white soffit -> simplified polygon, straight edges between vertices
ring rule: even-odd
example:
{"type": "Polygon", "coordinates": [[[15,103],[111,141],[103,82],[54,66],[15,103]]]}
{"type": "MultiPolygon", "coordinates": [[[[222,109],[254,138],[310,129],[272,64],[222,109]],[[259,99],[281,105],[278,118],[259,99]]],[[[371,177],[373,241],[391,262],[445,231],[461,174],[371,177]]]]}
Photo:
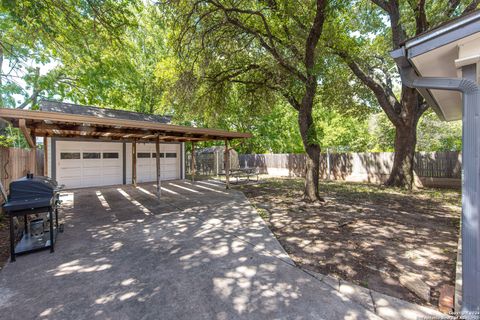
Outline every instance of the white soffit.
{"type": "MultiPolygon", "coordinates": [[[[411,60],[420,76],[425,77],[460,77],[461,73],[457,66],[460,68],[465,65],[474,63],[478,63],[478,59],[480,56],[480,33],[475,33],[458,41],[450,43],[425,53],[412,58],[411,60]]],[[[462,97],[461,93],[453,91],[437,90],[430,90],[431,94],[437,102],[444,116],[446,121],[460,120],[462,116],[462,97]]],[[[480,68],[477,67],[477,75],[480,74],[480,68]]]]}

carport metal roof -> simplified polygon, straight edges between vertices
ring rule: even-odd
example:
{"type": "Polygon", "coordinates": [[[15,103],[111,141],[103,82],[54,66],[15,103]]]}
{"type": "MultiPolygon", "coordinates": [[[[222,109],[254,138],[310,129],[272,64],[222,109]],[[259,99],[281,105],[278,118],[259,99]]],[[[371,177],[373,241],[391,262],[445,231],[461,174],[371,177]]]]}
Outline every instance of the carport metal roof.
{"type": "Polygon", "coordinates": [[[248,133],[232,132],[223,130],[181,126],[149,121],[131,120],[127,119],[99,117],[88,115],[71,114],[67,113],[57,112],[11,109],[0,109],[0,118],[10,122],[13,126],[21,129],[30,144],[34,143],[34,137],[77,137],[108,140],[137,141],[156,141],[158,136],[159,141],[172,141],[181,142],[192,141],[229,140],[243,138],[250,138],[252,135],[248,133]]]}

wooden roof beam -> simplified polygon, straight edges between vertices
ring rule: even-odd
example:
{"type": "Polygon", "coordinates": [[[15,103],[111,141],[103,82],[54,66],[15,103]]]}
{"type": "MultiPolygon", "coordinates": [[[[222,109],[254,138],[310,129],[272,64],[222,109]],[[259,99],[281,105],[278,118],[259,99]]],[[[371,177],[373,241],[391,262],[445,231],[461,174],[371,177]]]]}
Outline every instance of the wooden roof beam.
{"type": "Polygon", "coordinates": [[[19,119],[19,128],[25,137],[27,141],[27,142],[31,148],[35,148],[36,147],[36,143],[29,130],[26,125],[26,120],[24,119],[19,119]]]}
{"type": "MultiPolygon", "coordinates": [[[[84,132],[71,130],[47,129],[37,129],[34,133],[38,136],[46,136],[73,137],[96,138],[111,138],[127,140],[136,139],[140,140],[153,141],[155,140],[157,135],[147,135],[136,133],[131,133],[125,134],[121,133],[101,132],[90,132],[86,135],[84,132]]],[[[187,136],[165,135],[161,135],[160,138],[161,141],[174,141],[179,142],[198,141],[224,140],[224,137],[208,136],[187,136]]]]}
{"type": "Polygon", "coordinates": [[[106,136],[113,134],[119,134],[123,135],[127,137],[135,136],[142,137],[154,138],[158,135],[162,136],[183,137],[200,137],[205,135],[199,135],[185,134],[174,132],[162,132],[152,130],[144,129],[118,128],[93,126],[73,125],[57,123],[58,124],[35,123],[31,125],[31,126],[34,131],[38,132],[42,132],[45,130],[72,131],[78,131],[80,136],[85,134],[81,132],[93,133],[101,133],[106,136]]]}

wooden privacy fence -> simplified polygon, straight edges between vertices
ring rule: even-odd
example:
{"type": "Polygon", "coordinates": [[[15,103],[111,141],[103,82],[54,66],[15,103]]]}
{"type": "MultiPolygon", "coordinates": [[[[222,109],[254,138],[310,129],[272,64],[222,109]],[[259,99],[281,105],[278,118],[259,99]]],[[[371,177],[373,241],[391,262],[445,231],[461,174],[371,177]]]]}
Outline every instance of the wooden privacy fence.
{"type": "Polygon", "coordinates": [[[461,154],[458,152],[421,152],[416,154],[415,161],[415,173],[420,177],[444,178],[461,179],[461,154]]]}
{"type": "Polygon", "coordinates": [[[34,159],[36,159],[36,172],[33,174],[39,175],[43,175],[44,161],[43,150],[37,149],[35,150],[31,149],[9,148],[0,148],[0,179],[5,188],[8,190],[9,183],[14,180],[24,176],[29,172],[33,172],[34,164],[34,159]],[[36,157],[34,157],[33,152],[36,152],[36,157]]]}
{"type": "MultiPolygon", "coordinates": [[[[224,147],[212,147],[210,148],[202,149],[198,150],[195,154],[195,173],[199,175],[203,175],[210,176],[219,174],[224,173],[224,147]]],[[[239,169],[238,156],[237,152],[233,150],[230,150],[229,163],[229,167],[232,169],[239,169]]],[[[185,156],[185,162],[186,174],[191,174],[191,152],[187,152],[185,156]]]]}
{"type": "MultiPolygon", "coordinates": [[[[203,175],[215,175],[218,170],[216,167],[215,158],[215,154],[211,153],[212,154],[195,154],[195,173],[203,175]]],[[[187,153],[185,157],[185,164],[186,174],[191,174],[191,153],[187,153]]],[[[222,167],[223,170],[223,164],[222,167]]]]}
{"type": "MultiPolygon", "coordinates": [[[[343,153],[321,154],[320,165],[321,178],[365,182],[385,182],[392,168],[394,154],[389,152],[382,153],[343,153]]],[[[416,177],[417,185],[440,187],[461,187],[461,154],[457,152],[416,152],[414,170],[416,177]]],[[[244,154],[239,156],[240,167],[253,167],[258,169],[261,173],[276,176],[304,176],[306,160],[305,154],[244,154]]]]}

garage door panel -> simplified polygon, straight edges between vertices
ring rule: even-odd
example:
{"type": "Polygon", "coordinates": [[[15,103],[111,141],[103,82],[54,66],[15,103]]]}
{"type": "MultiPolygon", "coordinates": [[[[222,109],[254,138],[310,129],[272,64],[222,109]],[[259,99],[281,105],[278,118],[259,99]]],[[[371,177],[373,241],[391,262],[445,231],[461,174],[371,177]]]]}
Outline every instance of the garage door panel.
{"type": "Polygon", "coordinates": [[[176,179],[176,172],[163,172],[165,173],[161,173],[161,179],[164,180],[169,180],[176,179]]]}
{"type": "Polygon", "coordinates": [[[84,167],[83,170],[83,176],[102,176],[103,172],[102,168],[100,167],[84,167]]]}
{"type": "Polygon", "coordinates": [[[105,185],[120,184],[123,182],[123,148],[122,143],[104,142],[57,141],[56,145],[57,179],[60,183],[72,188],[78,187],[101,186],[105,185]]]}
{"type": "Polygon", "coordinates": [[[103,165],[104,168],[117,168],[123,171],[123,161],[120,161],[119,159],[119,161],[115,163],[111,162],[104,162],[103,165]]]}
{"type": "Polygon", "coordinates": [[[63,166],[57,169],[57,176],[67,175],[68,176],[81,176],[81,170],[79,170],[79,167],[81,166],[63,166]]]}
{"type": "MultiPolygon", "coordinates": [[[[156,147],[154,143],[137,145],[137,154],[141,153],[143,158],[137,157],[137,182],[152,182],[156,180],[156,147]],[[151,152],[148,158],[146,152],[151,152]]],[[[180,144],[160,144],[161,179],[164,180],[180,179],[180,163],[179,159],[180,155],[180,144]],[[168,158],[165,157],[170,153],[168,158]]]]}
{"type": "Polygon", "coordinates": [[[79,178],[68,178],[58,179],[58,181],[62,181],[59,183],[62,184],[69,188],[76,188],[84,186],[82,184],[81,177],[79,178]]]}
{"type": "Polygon", "coordinates": [[[81,177],[82,175],[78,168],[62,168],[57,175],[59,177],[66,178],[70,177],[72,178],[81,177]]]}
{"type": "Polygon", "coordinates": [[[90,170],[92,171],[84,171],[82,177],[86,179],[89,178],[87,179],[101,180],[102,177],[103,179],[103,175],[101,173],[94,171],[90,170]]]}
{"type": "Polygon", "coordinates": [[[102,166],[102,161],[97,161],[85,160],[83,164],[83,167],[87,169],[92,168],[101,168],[102,166]]]}
{"type": "Polygon", "coordinates": [[[60,165],[63,167],[69,168],[70,167],[74,167],[79,168],[77,167],[81,166],[82,162],[81,160],[75,160],[70,159],[66,160],[62,160],[60,161],[60,165]]]}
{"type": "MultiPolygon", "coordinates": [[[[68,187],[81,187],[111,185],[123,183],[123,147],[121,143],[109,142],[65,141],[56,141],[57,180],[68,187]],[[60,159],[60,153],[63,153],[63,159],[60,159]]],[[[137,144],[137,154],[143,153],[139,158],[137,155],[137,182],[151,182],[156,180],[156,150],[154,142],[146,144],[137,144]]],[[[161,180],[180,179],[180,162],[181,158],[180,153],[181,148],[179,144],[160,144],[161,160],[161,180]]],[[[131,152],[129,153],[127,148],[127,174],[131,176],[131,152]]]]}
{"type": "Polygon", "coordinates": [[[105,167],[104,165],[103,170],[103,174],[104,176],[111,175],[116,175],[123,174],[123,173],[122,169],[118,167],[109,166],[105,167]]]}
{"type": "Polygon", "coordinates": [[[82,187],[89,187],[102,186],[111,184],[112,183],[107,183],[103,180],[104,179],[100,180],[84,179],[82,185],[82,187]]]}
{"type": "Polygon", "coordinates": [[[111,185],[120,184],[115,176],[109,177],[107,176],[102,179],[103,181],[102,180],[102,185],[111,185]]]}

